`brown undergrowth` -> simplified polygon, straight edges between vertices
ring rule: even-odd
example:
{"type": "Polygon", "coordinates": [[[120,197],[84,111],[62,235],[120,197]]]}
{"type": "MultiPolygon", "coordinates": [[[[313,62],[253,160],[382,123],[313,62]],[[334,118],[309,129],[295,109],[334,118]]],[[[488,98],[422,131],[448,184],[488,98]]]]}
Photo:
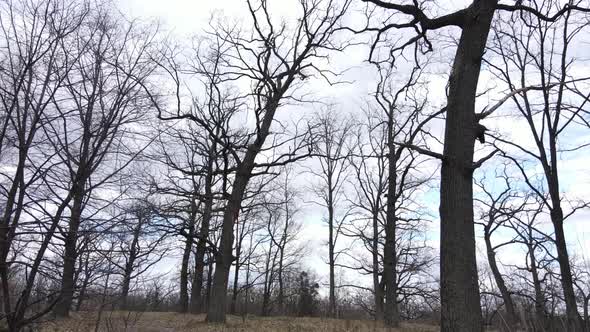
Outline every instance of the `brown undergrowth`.
{"type": "MultiPolygon", "coordinates": [[[[104,312],[101,318],[98,331],[115,332],[169,332],[176,331],[187,332],[192,331],[215,332],[269,332],[274,331],[297,332],[309,331],[316,332],[356,331],[395,332],[423,332],[438,331],[438,327],[424,324],[404,323],[400,329],[385,328],[382,324],[368,320],[350,320],[344,319],[277,317],[263,317],[249,316],[245,318],[238,316],[228,316],[227,324],[208,324],[204,322],[205,316],[164,312],[116,312],[104,312]]],[[[72,313],[72,317],[68,319],[49,321],[43,322],[35,327],[35,331],[46,332],[95,331],[97,323],[97,313],[91,312],[82,312],[80,313],[72,313]]]]}

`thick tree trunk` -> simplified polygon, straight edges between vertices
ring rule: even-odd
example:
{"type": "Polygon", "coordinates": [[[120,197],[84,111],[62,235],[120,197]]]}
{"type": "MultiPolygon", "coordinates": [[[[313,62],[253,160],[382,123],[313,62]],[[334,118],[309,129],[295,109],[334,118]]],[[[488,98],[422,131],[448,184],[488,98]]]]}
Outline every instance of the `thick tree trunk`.
{"type": "Polygon", "coordinates": [[[225,322],[227,295],[227,286],[229,273],[233,258],[232,254],[234,238],[233,226],[238,217],[242,197],[247,181],[245,178],[238,175],[235,180],[233,192],[225,210],[222,227],[219,249],[215,256],[215,273],[213,278],[212,295],[209,304],[207,314],[207,321],[212,322],[225,322]]]}
{"type": "Polygon", "coordinates": [[[444,146],[441,174],[440,205],[441,231],[441,331],[474,332],[483,330],[478,281],[473,211],[473,169],[474,141],[477,135],[477,120],[475,114],[475,100],[482,59],[497,0],[476,0],[467,10],[449,81],[444,146]]]}
{"type": "Polygon", "coordinates": [[[485,243],[486,245],[488,262],[497,286],[500,291],[504,304],[507,316],[506,318],[507,328],[510,330],[516,330],[518,327],[518,318],[512,298],[505,283],[504,278],[500,272],[496,260],[496,254],[494,251],[492,246],[489,232],[486,229],[484,236],[485,243]]]}
{"type": "Polygon", "coordinates": [[[67,233],[65,237],[63,269],[59,299],[53,310],[54,314],[58,317],[68,317],[73,301],[75,286],[75,282],[74,278],[77,259],[77,246],[78,232],[81,221],[82,206],[84,197],[84,189],[79,185],[75,185],[73,192],[73,200],[67,233]]]}
{"type": "Polygon", "coordinates": [[[254,142],[248,146],[246,153],[236,172],[231,194],[224,211],[219,247],[216,253],[215,272],[212,290],[212,296],[208,307],[207,318],[207,322],[216,322],[220,323],[225,322],[226,316],[227,286],[230,269],[233,259],[232,255],[234,238],[233,226],[238,219],[244,192],[252,175],[255,159],[269,134],[269,130],[273,120],[275,112],[278,106],[278,102],[283,94],[289,86],[290,82],[285,82],[281,92],[277,94],[276,99],[268,102],[265,108],[266,112],[254,142]]]}

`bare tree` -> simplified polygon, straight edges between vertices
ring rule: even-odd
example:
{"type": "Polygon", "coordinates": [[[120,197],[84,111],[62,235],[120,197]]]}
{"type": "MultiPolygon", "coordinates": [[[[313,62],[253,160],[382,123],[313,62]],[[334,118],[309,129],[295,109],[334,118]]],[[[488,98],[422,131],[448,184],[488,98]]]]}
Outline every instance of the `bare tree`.
{"type": "Polygon", "coordinates": [[[341,233],[341,228],[349,214],[346,210],[339,212],[340,204],[343,199],[344,189],[349,173],[349,164],[347,160],[350,152],[350,141],[353,128],[352,119],[345,117],[339,117],[334,110],[328,109],[317,114],[317,133],[315,148],[320,167],[315,171],[315,166],[308,167],[308,172],[319,179],[319,183],[313,185],[312,190],[320,199],[318,204],[327,210],[328,240],[329,290],[329,317],[336,317],[337,312],[335,276],[335,267],[339,253],[336,248],[338,238],[341,233]]]}
{"type": "MultiPolygon", "coordinates": [[[[559,161],[566,153],[581,150],[588,144],[565,140],[566,135],[580,128],[587,130],[589,126],[586,108],[590,96],[584,89],[588,87],[588,77],[578,77],[572,69],[577,64],[571,49],[581,31],[588,28],[588,24],[576,21],[576,13],[567,11],[558,22],[545,22],[534,15],[524,14],[520,16],[520,20],[515,23],[515,15],[498,22],[494,32],[494,47],[490,49],[497,55],[498,61],[490,61],[493,72],[500,81],[504,82],[514,106],[513,111],[526,125],[530,129],[531,147],[520,140],[512,140],[494,135],[497,146],[503,150],[503,154],[514,162],[532,192],[536,194],[550,212],[551,219],[555,232],[555,243],[569,328],[576,331],[581,330],[583,325],[578,311],[567,245],[563,226],[566,219],[580,209],[588,207],[588,203],[583,201],[568,201],[561,191],[560,182],[559,161]],[[535,181],[536,173],[524,166],[523,158],[530,158],[541,166],[545,186],[535,181]],[[565,206],[568,202],[570,206],[569,211],[565,206]]],[[[542,3],[539,10],[545,13],[558,8],[556,3],[547,1],[542,3]]]]}
{"type": "Polygon", "coordinates": [[[498,266],[497,251],[505,246],[513,244],[517,241],[510,238],[499,243],[493,244],[492,239],[492,235],[503,228],[510,219],[514,218],[516,214],[522,212],[528,202],[527,198],[522,195],[511,185],[511,181],[515,181],[507,173],[506,164],[503,169],[492,178],[486,188],[486,179],[476,180],[475,182],[477,186],[483,193],[483,198],[475,198],[475,202],[481,205],[481,214],[477,223],[483,226],[485,244],[488,263],[495,283],[500,293],[506,311],[505,328],[510,329],[514,329],[518,328],[518,319],[516,307],[514,303],[512,294],[514,290],[509,290],[506,284],[505,279],[498,266]],[[492,185],[496,181],[502,182],[504,186],[499,190],[492,185]]]}
{"type": "Polygon", "coordinates": [[[366,112],[366,121],[357,127],[354,149],[348,160],[352,168],[353,175],[351,182],[355,193],[347,198],[354,210],[354,217],[350,226],[346,226],[344,235],[358,237],[363,245],[371,253],[371,261],[370,268],[365,268],[361,265],[353,268],[360,271],[364,270],[372,275],[374,318],[380,322],[384,317],[384,287],[382,276],[382,263],[383,259],[382,252],[383,215],[385,210],[385,196],[387,192],[388,173],[386,153],[387,145],[386,146],[387,134],[384,126],[379,126],[380,116],[373,110],[369,108],[366,112]],[[370,220],[369,233],[365,232],[365,225],[357,226],[357,218],[363,219],[364,214],[370,220]]]}
{"type": "MultiPolygon", "coordinates": [[[[88,12],[88,8],[84,4],[62,1],[36,1],[1,2],[2,50],[0,61],[1,88],[0,88],[2,128],[0,134],[0,157],[3,163],[14,165],[8,171],[2,170],[2,216],[0,222],[0,271],[3,315],[10,330],[17,331],[29,322],[49,311],[51,306],[26,318],[25,313],[29,305],[29,299],[42,256],[38,256],[31,267],[27,282],[15,303],[11,301],[16,293],[12,294],[9,277],[9,270],[16,267],[9,259],[9,254],[15,241],[23,234],[18,229],[22,218],[26,215],[24,208],[38,184],[42,183],[43,169],[53,162],[50,157],[33,158],[41,142],[39,137],[45,124],[51,121],[52,102],[60,89],[64,87],[66,78],[72,68],[77,54],[66,49],[75,30],[79,28],[88,12]]],[[[67,205],[63,204],[56,211],[57,216],[61,215],[67,205]]],[[[45,200],[42,194],[38,199],[45,200]]],[[[53,219],[53,224],[57,223],[57,219],[53,219]]]]}
{"type": "MultiPolygon", "coordinates": [[[[307,134],[296,133],[286,139],[287,133],[275,133],[272,142],[273,147],[289,147],[289,151],[273,156],[270,161],[256,162],[257,157],[261,151],[272,150],[264,144],[271,133],[270,129],[275,119],[276,112],[281,104],[289,100],[295,100],[299,98],[289,92],[298,82],[315,73],[330,75],[327,71],[321,69],[310,60],[324,61],[327,51],[341,50],[344,46],[335,44],[332,37],[349,3],[348,0],[340,6],[329,2],[322,6],[316,3],[301,2],[302,15],[290,37],[285,25],[274,26],[266,1],[255,3],[247,1],[254,28],[252,38],[244,37],[236,29],[219,26],[212,36],[228,45],[228,52],[219,70],[225,83],[245,80],[252,89],[242,100],[249,100],[248,107],[254,115],[253,126],[243,128],[246,132],[245,139],[228,144],[227,139],[231,133],[223,132],[216,136],[213,127],[197,115],[177,109],[175,115],[163,110],[163,105],[159,106],[161,118],[172,119],[188,118],[200,124],[212,138],[229,151],[232,159],[232,168],[233,178],[224,209],[219,249],[215,249],[215,272],[211,300],[209,304],[207,320],[211,322],[225,322],[227,286],[229,274],[233,259],[232,255],[234,239],[234,224],[238,217],[245,190],[256,168],[266,173],[272,166],[278,166],[306,157],[309,153],[300,154],[302,149],[307,149],[307,134]]],[[[169,71],[174,82],[179,86],[177,71],[169,71]]],[[[158,96],[152,95],[152,100],[157,101],[158,96]]],[[[240,111],[244,111],[245,105],[240,105],[240,111]]]]}
{"type": "MultiPolygon", "coordinates": [[[[389,20],[378,27],[367,26],[354,31],[359,32],[375,32],[377,35],[371,48],[370,59],[373,59],[373,50],[390,29],[407,29],[416,32],[413,36],[397,45],[392,46],[391,54],[399,54],[409,47],[414,47],[414,54],[432,49],[432,45],[428,38],[428,32],[447,27],[458,27],[461,31],[449,79],[446,110],[446,121],[443,154],[425,150],[420,151],[442,159],[440,202],[441,230],[441,294],[442,308],[441,327],[443,331],[482,331],[482,323],[475,251],[472,174],[474,170],[493,155],[493,153],[479,160],[474,162],[474,140],[483,136],[486,128],[478,123],[487,115],[475,113],[475,102],[481,65],[494,14],[499,11],[516,12],[531,15],[542,21],[553,22],[573,11],[590,11],[575,4],[567,4],[550,14],[544,13],[533,6],[527,6],[519,2],[510,5],[501,3],[497,0],[477,0],[465,8],[433,18],[429,16],[426,2],[415,1],[410,4],[404,1],[387,2],[380,0],[365,0],[365,2],[390,12],[402,14],[408,20],[399,20],[399,15],[388,15],[389,20]]],[[[576,322],[572,321],[576,330],[576,322]]]]}
{"type": "Polygon", "coordinates": [[[64,263],[59,301],[54,308],[54,313],[59,316],[68,316],[73,300],[75,267],[78,253],[77,248],[80,227],[84,219],[85,202],[92,193],[131,163],[137,154],[128,140],[133,133],[133,126],[137,124],[140,118],[144,118],[145,106],[149,107],[149,101],[137,81],[146,79],[156,67],[148,59],[156,32],[144,30],[142,34],[138,34],[140,27],[132,24],[122,29],[120,20],[106,12],[107,9],[98,8],[88,21],[88,31],[81,29],[76,34],[79,45],[90,45],[85,49],[81,50],[81,54],[65,81],[66,89],[64,96],[72,103],[53,101],[59,120],[45,128],[49,140],[54,147],[58,157],[66,167],[72,200],[68,224],[64,233],[64,263]]]}

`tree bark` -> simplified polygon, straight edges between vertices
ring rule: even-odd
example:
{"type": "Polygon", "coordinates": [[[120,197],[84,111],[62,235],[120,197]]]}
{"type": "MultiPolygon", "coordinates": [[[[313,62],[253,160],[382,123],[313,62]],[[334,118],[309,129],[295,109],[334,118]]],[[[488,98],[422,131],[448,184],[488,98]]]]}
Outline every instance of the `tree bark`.
{"type": "MultiPolygon", "coordinates": [[[[545,311],[545,298],[543,292],[542,287],[537,268],[537,261],[535,253],[535,246],[529,242],[527,245],[529,253],[530,261],[530,271],[533,279],[533,283],[535,294],[535,328],[542,332],[548,330],[548,323],[545,311]]],[[[533,239],[532,229],[529,229],[529,239],[533,239]]]]}
{"type": "Polygon", "coordinates": [[[477,135],[477,120],[475,114],[475,100],[482,59],[497,0],[481,0],[473,2],[466,12],[462,31],[449,80],[443,159],[441,173],[440,208],[441,228],[441,331],[466,332],[483,331],[477,268],[473,210],[473,171],[474,141],[477,135]]]}
{"type": "Polygon", "coordinates": [[[576,298],[573,286],[573,282],[570,263],[567,248],[563,226],[563,214],[559,198],[557,200],[553,200],[553,206],[551,210],[551,218],[555,231],[555,243],[557,251],[557,258],[559,263],[561,275],[561,282],[564,295],[564,299],[566,304],[566,313],[568,330],[574,332],[582,332],[584,325],[577,309],[577,305],[576,298]]]}
{"type": "Polygon", "coordinates": [[[68,231],[65,238],[64,249],[64,259],[60,293],[59,294],[59,299],[54,308],[53,312],[58,317],[68,317],[73,300],[75,285],[74,277],[77,258],[77,246],[78,232],[81,221],[81,217],[84,194],[84,188],[76,183],[73,188],[73,202],[71,210],[71,215],[69,219],[68,231]]]}
{"type": "Polygon", "coordinates": [[[138,223],[133,231],[132,237],[132,241],[129,252],[129,256],[126,263],[124,271],[121,295],[121,310],[128,310],[128,298],[135,262],[137,258],[138,252],[138,247],[139,239],[145,216],[144,217],[143,212],[141,209],[137,211],[138,223]]]}
{"type": "MultiPolygon", "coordinates": [[[[236,232],[240,238],[239,238],[236,249],[235,266],[234,271],[234,275],[232,295],[231,303],[230,308],[230,313],[235,315],[236,311],[237,298],[238,294],[238,287],[239,287],[238,283],[240,264],[241,247],[242,247],[243,234],[240,234],[239,229],[239,223],[236,223],[236,232]]],[[[242,229],[242,233],[245,228],[245,224],[242,229]]]]}
{"type": "Polygon", "coordinates": [[[334,207],[332,185],[332,174],[328,174],[328,212],[329,244],[329,317],[336,318],[336,309],[335,286],[335,254],[334,249],[335,245],[334,240],[334,207]]]}
{"type": "Polygon", "coordinates": [[[373,277],[374,300],[375,310],[375,317],[374,317],[376,321],[381,321],[384,319],[383,300],[383,294],[381,288],[381,284],[379,278],[379,228],[378,211],[373,211],[373,228],[372,251],[373,277]]]}
{"type": "Polygon", "coordinates": [[[188,281],[188,267],[192,250],[192,244],[194,240],[194,231],[197,211],[196,204],[193,197],[190,206],[191,206],[190,219],[188,224],[187,231],[181,264],[180,277],[179,313],[184,313],[188,312],[189,306],[188,281]]]}
{"type": "Polygon", "coordinates": [[[396,239],[397,218],[396,213],[397,181],[397,163],[399,154],[396,153],[396,149],[394,141],[394,125],[393,110],[390,109],[388,115],[388,133],[387,137],[388,155],[388,186],[386,208],[385,239],[383,262],[383,279],[385,286],[385,298],[384,315],[385,325],[391,327],[399,327],[400,323],[400,318],[399,309],[397,301],[397,262],[396,239]]]}
{"type": "Polygon", "coordinates": [[[204,182],[204,204],[200,230],[199,231],[196,251],[195,256],[195,268],[191,292],[190,311],[192,313],[197,313],[202,312],[203,308],[202,288],[203,286],[204,259],[207,247],[207,240],[209,237],[210,222],[212,217],[213,202],[213,173],[214,161],[216,150],[216,144],[214,141],[209,149],[207,164],[207,169],[204,182]]]}
{"type": "Polygon", "coordinates": [[[516,313],[515,307],[510,293],[507,288],[505,283],[504,278],[500,272],[496,260],[496,254],[492,246],[489,232],[486,229],[484,232],[484,238],[486,246],[488,262],[497,286],[500,291],[504,304],[507,316],[506,322],[508,326],[506,327],[510,330],[516,330],[518,323],[518,317],[516,313]]]}
{"type": "Polygon", "coordinates": [[[207,318],[207,322],[225,322],[226,316],[227,286],[230,268],[233,260],[232,253],[233,249],[234,235],[233,226],[238,219],[244,192],[251,177],[255,159],[269,134],[269,130],[273,120],[280,98],[291,83],[287,81],[276,97],[278,99],[269,101],[265,106],[266,111],[254,142],[248,146],[246,153],[236,172],[232,190],[224,211],[220,241],[219,247],[215,259],[215,272],[212,289],[212,296],[208,307],[207,318]]]}

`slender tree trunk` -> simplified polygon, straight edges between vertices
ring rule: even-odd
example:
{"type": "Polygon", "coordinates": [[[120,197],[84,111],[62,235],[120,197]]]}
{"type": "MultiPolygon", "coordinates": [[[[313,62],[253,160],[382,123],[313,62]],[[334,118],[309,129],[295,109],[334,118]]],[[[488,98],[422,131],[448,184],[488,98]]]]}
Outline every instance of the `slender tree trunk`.
{"type": "MultiPolygon", "coordinates": [[[[538,274],[536,257],[534,252],[535,248],[532,244],[528,244],[529,255],[530,259],[530,271],[533,279],[533,283],[535,294],[535,329],[541,332],[548,330],[548,323],[545,311],[545,299],[542,288],[541,281],[538,274]]],[[[533,231],[529,230],[529,238],[532,239],[532,232],[533,231]]]]}
{"type": "Polygon", "coordinates": [[[235,315],[236,314],[236,310],[237,300],[239,289],[238,290],[239,285],[238,282],[239,272],[239,268],[240,268],[239,264],[236,264],[234,274],[233,288],[231,304],[230,309],[230,313],[235,315]]]}
{"type": "Polygon", "coordinates": [[[60,293],[59,294],[59,300],[56,304],[53,311],[57,317],[68,317],[73,301],[75,286],[75,282],[74,278],[77,259],[77,246],[78,232],[81,221],[82,206],[84,197],[84,190],[79,184],[75,184],[73,191],[73,200],[67,233],[65,237],[64,250],[64,259],[60,293]]]}
{"type": "Polygon", "coordinates": [[[373,232],[372,247],[373,281],[374,296],[375,314],[375,320],[380,321],[384,319],[383,304],[383,294],[381,290],[381,286],[379,278],[379,232],[378,211],[373,211],[373,232]]]}
{"type": "Polygon", "coordinates": [[[397,299],[398,286],[397,281],[397,257],[396,244],[397,218],[396,214],[397,182],[397,162],[399,155],[396,150],[394,142],[394,125],[393,110],[390,110],[388,116],[388,137],[387,141],[388,149],[388,187],[386,207],[385,240],[383,262],[383,278],[385,285],[385,296],[384,319],[386,326],[395,327],[399,327],[400,323],[400,317],[397,299]]]}
{"type": "MultiPolygon", "coordinates": [[[[269,312],[270,292],[272,280],[272,268],[270,263],[272,254],[273,243],[274,242],[270,241],[270,245],[268,253],[265,264],[265,276],[263,294],[263,299],[261,313],[262,316],[268,316],[269,312]]],[[[270,219],[269,222],[270,224],[270,219]]]]}
{"type": "Polygon", "coordinates": [[[335,256],[334,230],[334,205],[333,200],[332,181],[332,176],[330,173],[328,176],[328,216],[329,238],[329,306],[329,317],[336,318],[336,309],[335,286],[335,256]]]}
{"type": "Polygon", "coordinates": [[[483,330],[478,281],[473,211],[473,169],[474,143],[478,130],[478,125],[475,113],[475,100],[482,59],[497,0],[475,0],[467,10],[449,81],[449,89],[447,105],[444,147],[441,174],[440,206],[441,228],[441,331],[474,332],[483,330]]]}
{"type": "Polygon", "coordinates": [[[132,276],[136,259],[138,254],[138,247],[140,235],[144,220],[143,219],[142,213],[141,209],[138,213],[138,223],[133,231],[133,236],[132,241],[129,252],[129,256],[126,264],[123,276],[123,281],[121,295],[121,310],[128,310],[128,298],[132,276]]]}
{"type": "Polygon", "coordinates": [[[484,238],[486,246],[488,262],[493,275],[497,286],[500,291],[504,304],[505,309],[507,314],[507,319],[508,329],[512,330],[516,330],[518,323],[518,319],[513,301],[509,291],[506,285],[503,277],[499,270],[496,260],[496,254],[494,251],[492,246],[489,232],[485,230],[484,238]]]}
{"type": "Polygon", "coordinates": [[[89,263],[90,253],[86,252],[83,265],[83,269],[84,275],[80,289],[78,297],[76,304],[75,311],[80,311],[81,308],[86,296],[86,292],[90,279],[91,274],[89,268],[89,263]]]}
{"type": "Polygon", "coordinates": [[[212,291],[214,267],[214,256],[210,254],[208,258],[207,274],[206,295],[204,300],[204,305],[208,308],[210,304],[210,300],[212,295],[212,291]]]}
{"type": "MultiPolygon", "coordinates": [[[[240,238],[238,241],[236,250],[235,264],[232,297],[230,307],[230,313],[235,315],[236,311],[236,306],[238,291],[238,283],[240,264],[240,260],[239,262],[240,257],[242,244],[243,234],[239,234],[239,223],[236,223],[236,232],[240,238]]],[[[245,229],[245,224],[242,229],[245,229]]]]}
{"type": "Polygon", "coordinates": [[[191,292],[191,296],[190,309],[191,313],[197,313],[202,312],[203,308],[202,289],[203,283],[204,259],[207,247],[207,242],[209,235],[210,222],[212,217],[213,202],[213,173],[214,161],[216,150],[216,144],[212,142],[212,146],[209,149],[207,169],[204,182],[204,204],[200,230],[199,231],[196,251],[195,256],[195,268],[191,292]]]}
{"type": "Polygon", "coordinates": [[[192,244],[194,240],[194,232],[196,217],[197,210],[195,201],[191,198],[191,210],[189,223],[187,229],[187,233],[185,241],[185,245],[181,262],[180,279],[179,311],[181,313],[187,313],[189,306],[188,281],[188,274],[190,257],[192,250],[192,244]]]}
{"type": "Polygon", "coordinates": [[[560,204],[559,198],[553,201],[553,206],[551,210],[551,218],[555,231],[555,241],[557,252],[557,258],[559,263],[561,275],[561,282],[564,295],[564,299],[566,304],[566,313],[568,330],[574,332],[583,331],[583,325],[584,325],[577,309],[577,305],[576,298],[573,286],[573,282],[571,270],[563,226],[563,213],[560,204]]]}
{"type": "Polygon", "coordinates": [[[189,304],[188,283],[188,266],[190,258],[192,247],[192,239],[189,235],[185,240],[185,246],[183,250],[183,254],[181,262],[180,279],[179,309],[178,309],[180,313],[187,313],[189,304]]]}
{"type": "Polygon", "coordinates": [[[284,314],[284,295],[283,272],[283,267],[284,251],[284,247],[285,243],[283,242],[281,247],[279,249],[279,256],[278,277],[278,288],[279,286],[278,292],[277,301],[280,314],[284,314]]]}
{"type": "Polygon", "coordinates": [[[584,320],[586,331],[590,331],[590,319],[589,312],[590,298],[590,294],[584,298],[584,305],[583,309],[584,315],[584,320]]]}

